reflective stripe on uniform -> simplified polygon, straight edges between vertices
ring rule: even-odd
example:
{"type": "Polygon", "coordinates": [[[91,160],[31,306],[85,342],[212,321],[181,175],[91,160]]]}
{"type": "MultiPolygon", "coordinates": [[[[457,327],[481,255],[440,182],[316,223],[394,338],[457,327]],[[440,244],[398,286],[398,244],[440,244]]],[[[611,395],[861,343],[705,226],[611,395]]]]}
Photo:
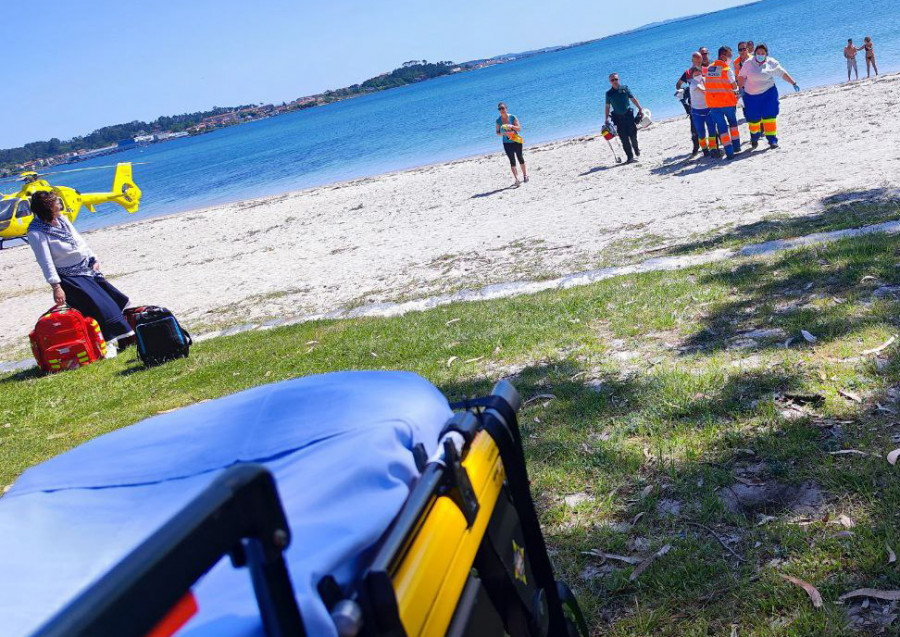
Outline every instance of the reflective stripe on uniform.
{"type": "Polygon", "coordinates": [[[767,136],[777,136],[777,126],[775,118],[770,118],[768,119],[763,119],[762,123],[764,134],[767,136]]]}

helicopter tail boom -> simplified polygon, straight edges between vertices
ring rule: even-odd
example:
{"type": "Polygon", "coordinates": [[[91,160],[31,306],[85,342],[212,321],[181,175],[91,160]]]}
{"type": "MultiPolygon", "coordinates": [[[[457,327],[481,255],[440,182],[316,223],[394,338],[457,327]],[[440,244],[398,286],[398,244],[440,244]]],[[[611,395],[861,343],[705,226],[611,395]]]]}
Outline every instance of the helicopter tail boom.
{"type": "Polygon", "coordinates": [[[81,195],[82,202],[92,213],[97,204],[110,202],[119,204],[130,214],[138,210],[142,193],[133,180],[131,163],[119,163],[116,169],[112,191],[107,193],[85,193],[81,195]]]}

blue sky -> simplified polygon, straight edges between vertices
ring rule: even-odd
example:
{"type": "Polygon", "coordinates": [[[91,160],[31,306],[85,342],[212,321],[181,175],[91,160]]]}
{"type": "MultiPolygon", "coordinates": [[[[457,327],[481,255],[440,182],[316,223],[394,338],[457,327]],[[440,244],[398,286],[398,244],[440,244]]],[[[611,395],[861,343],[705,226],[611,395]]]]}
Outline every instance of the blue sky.
{"type": "MultiPolygon", "coordinates": [[[[652,22],[701,11],[688,4],[666,0],[614,3],[595,0],[520,0],[492,3],[463,0],[455,3],[415,0],[331,0],[327,2],[276,0],[157,0],[153,2],[124,2],[120,0],[47,0],[32,12],[23,5],[0,12],[4,45],[4,98],[0,104],[0,149],[54,136],[64,140],[109,124],[246,103],[277,102],[352,84],[396,67],[408,59],[461,61],[596,38],[652,22]]],[[[747,0],[709,0],[696,6],[709,11],[745,4],[747,0]]]]}

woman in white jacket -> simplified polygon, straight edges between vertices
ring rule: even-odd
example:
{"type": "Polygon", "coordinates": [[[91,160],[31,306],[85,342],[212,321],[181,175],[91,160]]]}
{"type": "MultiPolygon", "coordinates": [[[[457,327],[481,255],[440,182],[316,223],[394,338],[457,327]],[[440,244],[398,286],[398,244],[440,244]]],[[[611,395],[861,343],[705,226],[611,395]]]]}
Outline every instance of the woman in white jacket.
{"type": "Polygon", "coordinates": [[[779,96],[776,84],[776,77],[780,77],[792,85],[795,91],[800,90],[798,85],[777,60],[768,56],[768,47],[762,43],[756,46],[755,55],[743,63],[738,78],[739,87],[743,90],[744,112],[751,135],[751,148],[757,148],[760,136],[764,134],[771,148],[778,148],[776,117],[779,113],[779,96]]]}
{"type": "Polygon", "coordinates": [[[67,304],[80,312],[97,320],[103,334],[108,343],[116,344],[119,340],[134,335],[123,314],[123,309],[128,305],[128,298],[105,279],[100,270],[100,265],[94,253],[67,218],[61,215],[62,204],[55,192],[39,191],[31,196],[30,207],[34,216],[27,233],[27,239],[43,272],[45,278],[52,288],[54,302],[58,305],[67,304]]]}

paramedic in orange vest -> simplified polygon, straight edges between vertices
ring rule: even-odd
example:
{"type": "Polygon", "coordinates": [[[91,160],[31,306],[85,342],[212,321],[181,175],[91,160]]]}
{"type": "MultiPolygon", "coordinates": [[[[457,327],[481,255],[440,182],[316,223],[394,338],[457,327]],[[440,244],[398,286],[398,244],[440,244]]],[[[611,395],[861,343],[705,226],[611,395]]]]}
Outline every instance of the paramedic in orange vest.
{"type": "Polygon", "coordinates": [[[705,70],[705,83],[706,105],[710,109],[709,121],[713,129],[718,136],[727,158],[732,159],[736,153],[740,151],[740,144],[736,113],[737,99],[737,85],[735,75],[731,66],[732,48],[723,45],[718,51],[718,59],[705,70]]]}

